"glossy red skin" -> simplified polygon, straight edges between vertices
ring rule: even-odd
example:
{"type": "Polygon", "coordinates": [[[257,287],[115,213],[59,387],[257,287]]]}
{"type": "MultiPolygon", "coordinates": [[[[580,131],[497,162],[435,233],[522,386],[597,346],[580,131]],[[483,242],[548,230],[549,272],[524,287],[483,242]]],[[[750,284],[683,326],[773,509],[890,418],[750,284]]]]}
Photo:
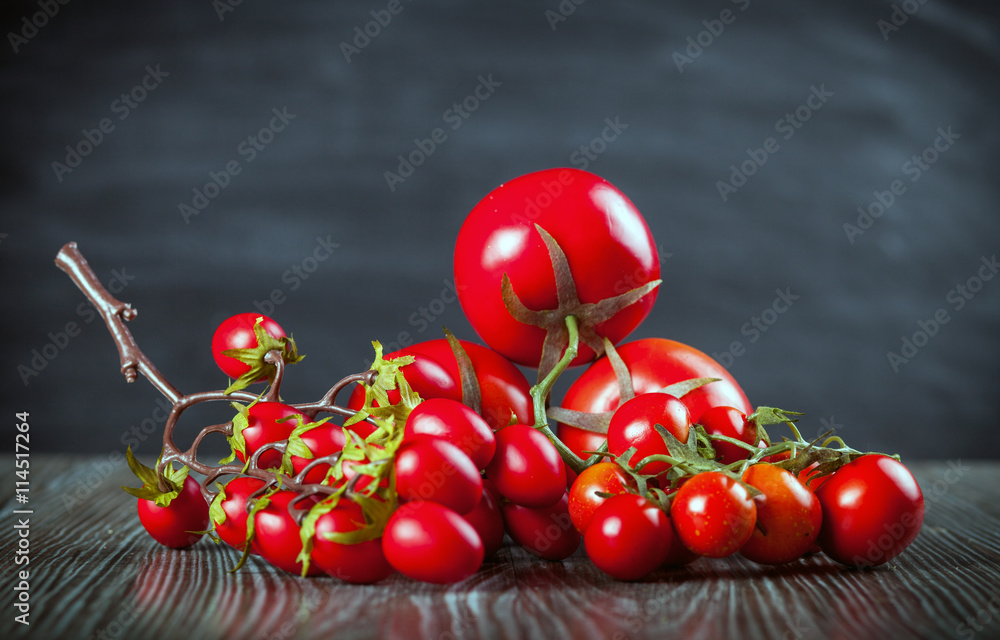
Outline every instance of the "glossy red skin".
{"type": "Polygon", "coordinates": [[[743,473],[743,480],[763,493],[754,498],[757,510],[757,523],[749,539],[740,550],[740,554],[757,563],[774,565],[793,561],[807,554],[818,536],[822,522],[822,510],[816,496],[808,489],[789,471],[767,464],[754,464],[743,473]]]}
{"type": "Polygon", "coordinates": [[[355,584],[370,584],[375,583],[391,575],[394,571],[385,558],[382,548],[382,537],[354,544],[342,544],[325,539],[327,533],[346,533],[360,529],[365,525],[363,511],[359,505],[347,499],[341,499],[333,510],[319,517],[316,522],[311,561],[326,573],[341,580],[355,584]]]}
{"type": "Polygon", "coordinates": [[[488,480],[484,480],[482,497],[477,505],[469,512],[463,515],[464,519],[474,527],[484,546],[484,552],[486,559],[492,556],[502,547],[504,536],[504,524],[497,496],[491,488],[488,480]]]}
{"type": "Polygon", "coordinates": [[[588,556],[598,569],[619,580],[639,580],[656,570],[667,558],[675,534],[667,514],[644,497],[625,493],[608,499],[595,512],[584,536],[584,544],[588,556]]]}
{"type": "MultiPolygon", "coordinates": [[[[221,370],[228,376],[234,379],[238,378],[250,370],[250,366],[231,357],[222,355],[223,351],[236,348],[243,349],[254,348],[259,345],[253,329],[258,317],[264,317],[262,324],[266,332],[273,337],[280,338],[286,337],[285,331],[272,319],[259,313],[241,313],[228,318],[221,323],[213,335],[211,348],[214,360],[221,370]]],[[[266,376],[257,381],[266,380],[266,376]]]]}
{"type": "Polygon", "coordinates": [[[461,449],[444,439],[429,435],[420,435],[404,441],[397,451],[395,459],[395,477],[397,494],[400,502],[419,500],[437,502],[461,514],[469,513],[478,503],[483,491],[482,479],[474,463],[461,449]]]}
{"type": "MultiPolygon", "coordinates": [[[[248,425],[242,432],[247,454],[237,451],[237,456],[242,463],[248,457],[252,457],[257,450],[267,444],[286,440],[299,423],[296,416],[308,423],[308,418],[296,409],[283,403],[262,401],[251,406],[248,411],[248,425]]],[[[272,449],[264,452],[258,459],[258,468],[263,469],[280,468],[282,455],[280,451],[272,449]]]]}
{"type": "Polygon", "coordinates": [[[442,438],[457,446],[470,457],[478,469],[483,469],[492,459],[496,449],[495,437],[492,429],[477,413],[460,402],[444,398],[432,398],[423,401],[409,414],[404,431],[404,439],[410,439],[419,434],[424,434],[442,438]]]}
{"type": "Polygon", "coordinates": [[[873,454],[863,456],[845,465],[831,475],[815,492],[823,510],[823,523],[817,543],[822,550],[833,559],[845,565],[863,567],[880,565],[898,556],[917,536],[924,520],[924,500],[919,486],[911,473],[902,463],[883,455],[873,454]]]}
{"type": "Polygon", "coordinates": [[[485,471],[497,492],[505,498],[519,505],[530,508],[544,508],[556,504],[566,491],[566,467],[554,445],[539,431],[524,424],[515,424],[496,431],[496,453],[485,471]]]}
{"type": "MultiPolygon", "coordinates": [[[[304,469],[314,459],[331,455],[342,450],[346,442],[346,436],[342,427],[335,424],[324,423],[307,431],[301,435],[302,440],[312,453],[312,458],[306,458],[298,456],[291,456],[292,467],[296,475],[304,469]]],[[[330,469],[330,464],[322,463],[314,466],[305,476],[304,483],[317,484],[322,482],[330,469]]]]}
{"type": "Polygon", "coordinates": [[[413,579],[436,584],[445,584],[460,581],[474,574],[481,567],[484,557],[484,546],[474,527],[453,510],[434,502],[415,501],[401,507],[388,520],[383,535],[383,551],[388,562],[399,572],[413,579]]]}
{"type": "Polygon", "coordinates": [[[745,488],[735,480],[721,473],[712,471],[699,474],[689,479],[677,492],[671,506],[670,518],[683,544],[691,551],[699,555],[714,558],[721,558],[737,552],[750,538],[756,522],[756,505],[745,488]]]}
{"type": "MultiPolygon", "coordinates": [[[[721,379],[691,391],[680,398],[687,407],[692,418],[699,417],[710,407],[722,405],[734,407],[749,414],[753,409],[739,385],[723,366],[706,354],[688,345],[663,338],[646,338],[618,346],[617,351],[631,373],[635,394],[651,393],[671,384],[694,378],[712,377],[721,379]]],[[[619,407],[620,397],[617,381],[608,359],[604,356],[588,367],[568,389],[561,404],[565,409],[594,413],[613,411],[619,407]]],[[[559,423],[556,433],[567,446],[579,455],[584,451],[595,451],[604,441],[604,436],[565,425],[559,423]]]]}
{"type": "MultiPolygon", "coordinates": [[[[215,533],[225,542],[237,550],[242,551],[246,545],[247,531],[247,519],[246,502],[248,497],[265,485],[263,481],[256,478],[246,477],[236,477],[224,485],[225,497],[220,504],[227,517],[222,523],[215,523],[215,533]]],[[[256,554],[255,545],[251,545],[251,552],[256,554]]]]}
{"type": "Polygon", "coordinates": [[[201,493],[199,483],[189,475],[177,496],[165,507],[157,506],[152,500],[137,499],[137,509],[140,521],[149,534],[162,545],[177,549],[189,547],[198,542],[204,534],[187,532],[196,531],[204,532],[209,529],[208,504],[201,493]]]}
{"type": "MultiPolygon", "coordinates": [[[[638,210],[622,192],[602,178],[577,169],[549,169],[525,175],[497,187],[473,208],[460,229],[455,250],[455,280],[459,301],[473,328],[488,345],[520,365],[538,367],[545,330],[515,321],[503,304],[500,285],[506,272],[517,295],[528,308],[538,310],[553,309],[558,305],[551,259],[535,224],[540,225],[558,242],[566,256],[581,302],[592,303],[617,296],[660,277],[659,257],[652,235],[638,210]],[[526,199],[546,198],[545,184],[561,186],[561,193],[547,206],[526,212],[526,199]]],[[[657,296],[655,290],[594,329],[616,344],[630,333],[649,313],[657,296]]],[[[590,362],[596,354],[582,343],[573,365],[590,362]]]]}
{"type": "Polygon", "coordinates": [[[573,525],[568,508],[568,492],[565,492],[559,501],[548,507],[535,509],[523,507],[511,502],[501,502],[501,509],[506,531],[515,542],[534,555],[546,560],[559,561],[571,556],[580,546],[581,536],[573,525]]]}
{"type": "MultiPolygon", "coordinates": [[[[608,430],[608,451],[616,456],[622,455],[630,448],[635,447],[636,451],[629,463],[634,469],[642,459],[651,455],[670,455],[663,437],[655,428],[658,423],[683,443],[687,443],[691,422],[689,410],[679,399],[671,395],[662,393],[647,393],[639,395],[623,404],[613,415],[608,430]]],[[[643,466],[640,472],[645,475],[658,475],[668,470],[671,465],[662,461],[655,461],[643,466]]]]}
{"type": "Polygon", "coordinates": [[[622,494],[627,493],[626,487],[636,488],[635,481],[617,464],[613,462],[598,462],[582,472],[573,483],[569,491],[568,509],[574,526],[581,534],[585,533],[594,513],[608,499],[596,494],[601,493],[622,494]]]}
{"type": "MultiPolygon", "coordinates": [[[[470,359],[480,387],[481,401],[481,415],[494,431],[509,424],[512,410],[518,422],[531,422],[533,416],[532,403],[529,395],[530,385],[524,375],[515,365],[501,355],[482,345],[459,340],[470,359]]],[[[459,402],[463,401],[458,364],[447,340],[437,339],[419,343],[386,355],[387,361],[405,355],[415,356],[415,362],[405,366],[401,370],[412,388],[425,400],[432,398],[447,398],[459,402]]],[[[347,407],[356,410],[363,406],[364,396],[363,388],[359,385],[353,390],[347,407]]],[[[398,401],[398,393],[392,392],[389,400],[398,401]]],[[[363,436],[368,434],[357,431],[363,436]]]]}
{"type": "MultiPolygon", "coordinates": [[[[297,575],[301,575],[302,565],[297,559],[302,550],[300,530],[288,510],[288,504],[299,495],[292,490],[280,490],[269,497],[269,504],[254,515],[254,541],[261,557],[275,567],[297,575]]],[[[310,564],[307,576],[321,575],[323,571],[318,567],[310,564]]],[[[298,508],[308,509],[315,501],[308,498],[297,503],[298,508]]]]}
{"type": "MultiPolygon", "coordinates": [[[[719,405],[706,410],[696,422],[703,426],[709,435],[720,435],[736,439],[752,446],[757,446],[757,430],[754,424],[748,423],[745,413],[737,408],[719,405]]],[[[726,465],[748,458],[751,452],[731,443],[713,440],[717,460],[726,465]]]]}

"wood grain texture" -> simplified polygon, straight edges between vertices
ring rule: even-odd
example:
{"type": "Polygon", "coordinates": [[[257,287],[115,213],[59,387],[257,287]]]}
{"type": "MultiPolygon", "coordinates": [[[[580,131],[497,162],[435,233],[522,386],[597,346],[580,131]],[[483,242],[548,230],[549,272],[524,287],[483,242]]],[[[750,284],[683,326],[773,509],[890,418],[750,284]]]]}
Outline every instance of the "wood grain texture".
{"type": "MultiPolygon", "coordinates": [[[[763,567],[742,559],[700,560],[684,569],[662,570],[639,583],[619,583],[598,572],[581,551],[563,563],[543,562],[509,543],[477,575],[458,585],[438,586],[418,583],[396,575],[375,586],[352,586],[330,578],[299,579],[255,560],[236,574],[227,571],[237,560],[231,549],[204,541],[191,550],[175,551],[157,545],[140,527],[131,498],[117,488],[129,480],[127,469],[107,466],[107,458],[41,457],[32,458],[30,536],[30,629],[14,622],[14,503],[9,498],[2,511],[3,603],[0,638],[248,638],[264,640],[320,638],[539,638],[637,639],[644,638],[851,638],[1000,638],[1000,464],[957,462],[912,464],[927,499],[927,515],[922,534],[898,560],[875,570],[846,570],[819,555],[779,568],[763,567]]],[[[11,465],[4,463],[5,477],[12,477],[11,465]]]]}

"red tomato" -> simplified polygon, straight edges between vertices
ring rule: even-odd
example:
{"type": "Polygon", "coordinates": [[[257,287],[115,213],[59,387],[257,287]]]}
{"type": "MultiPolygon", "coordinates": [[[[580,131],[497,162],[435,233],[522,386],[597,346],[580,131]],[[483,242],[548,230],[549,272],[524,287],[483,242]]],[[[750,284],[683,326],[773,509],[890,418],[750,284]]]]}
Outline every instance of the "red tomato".
{"type": "Polygon", "coordinates": [[[484,469],[495,453],[496,445],[494,433],[486,422],[474,411],[460,402],[443,398],[434,398],[422,401],[410,414],[405,425],[404,438],[409,439],[421,433],[445,439],[458,447],[472,459],[478,469],[484,469]]]}
{"type": "Polygon", "coordinates": [[[331,541],[324,536],[330,533],[348,533],[365,527],[364,513],[359,505],[347,499],[341,499],[334,509],[318,518],[315,525],[315,534],[311,559],[313,563],[329,575],[353,584],[370,584],[380,581],[393,573],[393,569],[386,560],[382,548],[382,537],[354,544],[343,544],[331,541]]]}
{"type": "Polygon", "coordinates": [[[474,527],[453,510],[434,502],[414,501],[400,508],[388,519],[383,535],[383,550],[390,565],[401,573],[413,579],[433,583],[442,584],[460,581],[474,574],[482,564],[484,557],[484,547],[474,527]]]}
{"type": "MultiPolygon", "coordinates": [[[[745,413],[733,407],[723,406],[716,406],[705,411],[698,420],[698,424],[702,425],[709,436],[718,435],[729,437],[746,443],[752,446],[763,446],[758,440],[756,425],[747,421],[745,413]]],[[[751,455],[750,451],[728,442],[713,440],[712,444],[716,452],[716,460],[727,465],[741,460],[745,460],[751,455]]]]}
{"type": "Polygon", "coordinates": [[[504,537],[504,525],[498,499],[491,488],[488,480],[484,480],[482,496],[477,506],[463,516],[476,530],[484,546],[484,555],[488,558],[495,554],[502,546],[504,537]]]}
{"type": "MultiPolygon", "coordinates": [[[[267,333],[275,338],[287,337],[282,328],[272,319],[257,313],[241,313],[228,318],[221,323],[213,335],[211,348],[214,360],[221,370],[228,376],[234,379],[238,378],[250,370],[250,366],[229,356],[222,355],[224,351],[231,349],[248,349],[255,348],[259,345],[253,328],[258,318],[263,318],[262,326],[267,333]]],[[[267,378],[261,377],[258,382],[267,378]]]]}
{"type": "MultiPolygon", "coordinates": [[[[242,432],[246,448],[246,455],[238,451],[237,456],[242,463],[248,457],[252,457],[257,450],[267,444],[286,440],[298,423],[296,416],[305,421],[309,421],[302,413],[290,406],[282,403],[261,401],[251,406],[248,411],[248,425],[242,432]]],[[[274,449],[263,452],[258,459],[258,469],[275,469],[281,466],[282,453],[274,449]]]]}
{"type": "Polygon", "coordinates": [[[713,471],[701,473],[692,477],[678,489],[672,503],[670,517],[681,540],[688,549],[697,554],[713,558],[720,558],[736,553],[749,539],[756,524],[756,506],[745,487],[735,480],[722,473],[713,471]]]}
{"type": "MultiPolygon", "coordinates": [[[[254,538],[261,557],[275,567],[301,576],[302,564],[297,559],[302,550],[302,545],[299,527],[288,510],[289,503],[299,495],[294,490],[280,490],[269,496],[269,504],[254,515],[254,538]]],[[[307,509],[317,501],[308,498],[297,503],[297,508],[307,509]]],[[[311,563],[307,575],[321,575],[324,571],[311,563]]]]}
{"type": "MultiPolygon", "coordinates": [[[[459,232],[455,250],[455,281],[460,303],[474,329],[487,344],[520,365],[538,367],[545,333],[541,328],[516,321],[504,306],[501,291],[502,276],[507,274],[519,299],[530,309],[547,310],[558,306],[552,263],[548,251],[535,225],[543,227],[559,244],[565,254],[582,303],[595,303],[617,296],[660,277],[659,259],[653,238],[641,214],[623,193],[600,177],[580,170],[563,168],[541,171],[521,176],[494,189],[470,213],[459,232]]],[[[657,295],[655,290],[594,328],[616,344],[631,332],[649,313],[657,295]]],[[[574,365],[593,360],[595,352],[582,343],[574,365]]]]}
{"type": "MultiPolygon", "coordinates": [[[[219,538],[237,550],[242,551],[246,545],[247,533],[247,519],[246,502],[250,495],[259,490],[265,483],[261,480],[256,478],[241,476],[232,479],[224,485],[225,498],[220,501],[220,506],[225,514],[225,519],[221,522],[214,522],[214,529],[219,538]]],[[[256,554],[255,545],[251,545],[251,552],[256,554]]]]}
{"type": "Polygon", "coordinates": [[[556,561],[565,559],[574,553],[580,546],[581,536],[574,527],[568,509],[568,492],[564,492],[560,500],[553,505],[543,508],[527,508],[511,502],[502,503],[501,508],[506,530],[514,541],[531,553],[543,559],[556,561]]]}
{"type": "MultiPolygon", "coordinates": [[[[678,399],[672,395],[661,393],[645,393],[637,396],[622,405],[613,415],[608,430],[608,451],[616,456],[621,455],[630,448],[635,447],[636,451],[629,463],[634,469],[642,459],[651,455],[670,455],[666,443],[662,435],[654,427],[659,424],[683,443],[687,442],[691,421],[687,407],[678,399]]],[[[639,472],[645,475],[658,475],[668,470],[671,464],[661,461],[654,461],[643,467],[639,472]]]]}
{"type": "MultiPolygon", "coordinates": [[[[512,412],[519,422],[530,422],[533,418],[532,403],[529,394],[530,386],[523,373],[513,364],[501,355],[490,349],[474,343],[459,340],[469,357],[480,387],[481,401],[481,415],[494,431],[509,424],[512,412]]],[[[425,400],[432,398],[446,398],[461,402],[462,396],[459,369],[455,356],[447,340],[437,339],[419,343],[386,355],[387,360],[406,355],[415,356],[415,361],[401,369],[412,388],[425,400]]],[[[364,390],[359,384],[354,390],[347,406],[355,411],[363,406],[364,390]]],[[[388,394],[391,401],[398,402],[398,392],[388,394]]],[[[365,427],[358,424],[357,433],[364,436],[371,432],[362,433],[365,427]]]]}
{"type": "Polygon", "coordinates": [[[191,532],[205,532],[209,527],[209,506],[201,492],[199,483],[193,478],[188,476],[177,496],[165,507],[160,507],[150,500],[137,499],[137,508],[140,521],[149,534],[160,544],[173,548],[184,548],[194,545],[204,534],[191,532]]]}
{"type": "Polygon", "coordinates": [[[426,500],[439,503],[461,514],[469,512],[477,505],[483,492],[482,479],[474,463],[460,448],[441,438],[422,434],[404,442],[398,449],[395,460],[395,476],[397,493],[400,501],[426,500]]]}
{"type": "Polygon", "coordinates": [[[613,462],[599,462],[584,470],[577,478],[569,491],[568,508],[574,526],[581,534],[585,532],[594,513],[607,499],[597,494],[601,493],[622,494],[627,493],[626,487],[635,488],[635,481],[617,464],[613,462]]]}
{"type": "MultiPolygon", "coordinates": [[[[306,458],[298,456],[291,456],[291,461],[295,475],[300,472],[315,459],[332,455],[342,450],[346,442],[346,437],[342,427],[335,424],[324,423],[307,431],[301,435],[301,439],[313,454],[313,458],[306,458]]],[[[312,467],[305,477],[304,482],[308,484],[317,484],[322,482],[330,469],[330,465],[326,463],[321,463],[312,467]]]]}
{"type": "Polygon", "coordinates": [[[647,499],[637,495],[625,494],[610,498],[596,510],[584,536],[584,543],[588,558],[603,572],[619,580],[638,580],[653,572],[665,561],[670,550],[674,532],[666,513],[647,499]]]}
{"type": "MultiPolygon", "coordinates": [[[[635,393],[640,394],[655,392],[671,384],[694,378],[712,377],[721,379],[687,393],[680,399],[687,407],[691,416],[700,416],[711,407],[722,405],[735,407],[748,415],[753,409],[739,385],[726,369],[706,354],[685,344],[661,338],[647,338],[624,344],[616,349],[630,372],[635,393]]],[[[592,413],[615,411],[620,405],[620,393],[616,377],[608,359],[602,357],[585,370],[566,392],[561,406],[570,410],[592,413]]],[[[566,445],[580,456],[583,451],[594,451],[604,442],[605,436],[561,424],[557,428],[557,434],[566,445]]]]}
{"type": "Polygon", "coordinates": [[[496,453],[486,469],[486,474],[499,494],[516,504],[531,508],[545,508],[557,503],[566,491],[566,467],[555,446],[539,431],[524,424],[515,424],[496,431],[496,453]]]}
{"type": "Polygon", "coordinates": [[[888,456],[873,454],[859,457],[833,473],[815,492],[823,511],[823,523],[817,543],[824,552],[838,562],[851,566],[874,566],[882,564],[898,556],[918,535],[924,519],[924,501],[921,490],[913,475],[903,464],[888,456]]]}
{"type": "Polygon", "coordinates": [[[805,555],[810,549],[819,533],[822,521],[822,510],[816,496],[810,491],[790,472],[769,464],[754,464],[743,473],[743,481],[763,492],[755,500],[757,511],[757,523],[748,541],[740,550],[741,555],[755,562],[766,564],[779,564],[795,560],[805,555]]]}

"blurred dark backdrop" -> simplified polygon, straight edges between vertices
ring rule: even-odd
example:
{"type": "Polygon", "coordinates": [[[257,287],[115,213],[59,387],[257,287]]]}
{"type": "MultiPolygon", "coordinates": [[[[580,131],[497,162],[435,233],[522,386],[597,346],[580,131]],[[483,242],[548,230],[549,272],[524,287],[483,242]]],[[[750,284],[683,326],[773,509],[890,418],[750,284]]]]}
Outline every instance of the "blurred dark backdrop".
{"type": "MultiPolygon", "coordinates": [[[[215,324],[280,290],[285,300],[273,312],[308,356],[287,379],[283,397],[294,402],[316,399],[333,381],[370,361],[370,341],[439,338],[439,324],[474,339],[458,304],[440,295],[452,277],[450,254],[463,217],[491,188],[523,173],[556,166],[587,168],[622,188],[643,212],[661,249],[664,283],[653,313],[631,338],[660,335],[721,355],[739,341],[730,369],[753,402],[806,411],[805,436],[832,428],[858,448],[899,452],[910,457],[996,457],[1000,403],[1000,280],[988,265],[1000,251],[997,168],[1000,164],[1000,44],[996,3],[937,0],[817,2],[558,2],[226,2],[4,2],[0,71],[0,189],[4,413],[31,411],[33,451],[121,452],[129,429],[156,420],[158,394],[146,381],[125,385],[112,342],[100,320],[88,323],[81,294],[51,262],[61,244],[75,239],[97,273],[141,312],[131,328],[141,346],[173,383],[185,393],[224,385],[209,354],[215,324]],[[391,191],[384,175],[438,126],[449,136],[412,175],[391,191]],[[500,85],[454,131],[444,112],[473,93],[483,77],[500,85]],[[767,313],[780,289],[798,297],[784,314],[767,313]],[[214,176],[226,186],[202,202],[195,197],[214,176]],[[422,308],[437,310],[425,332],[412,318],[422,308]],[[311,261],[322,241],[339,245],[326,260],[311,261]],[[607,119],[626,125],[601,142],[607,119]],[[69,321],[81,326],[78,336],[61,337],[69,321]],[[754,338],[753,318],[773,321],[754,338]],[[859,221],[859,207],[881,215],[859,221]],[[929,323],[942,308],[948,323],[929,323]],[[904,336],[917,345],[903,353],[904,336]]],[[[141,454],[156,455],[158,432],[137,443],[141,454]]]]}

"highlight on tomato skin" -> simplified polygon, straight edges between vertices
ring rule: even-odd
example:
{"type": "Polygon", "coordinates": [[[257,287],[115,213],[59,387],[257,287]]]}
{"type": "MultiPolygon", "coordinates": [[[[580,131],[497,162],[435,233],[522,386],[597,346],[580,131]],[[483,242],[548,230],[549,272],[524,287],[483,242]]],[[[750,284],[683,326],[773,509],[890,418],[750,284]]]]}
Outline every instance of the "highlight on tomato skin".
{"type": "Polygon", "coordinates": [[[415,501],[398,508],[389,519],[383,532],[382,542],[385,558],[394,569],[412,579],[437,584],[446,584],[460,581],[475,574],[483,563],[485,551],[482,541],[473,526],[454,511],[434,502],[415,501]]]}
{"type": "MultiPolygon", "coordinates": [[[[547,247],[536,226],[546,230],[565,254],[580,302],[589,304],[611,299],[661,278],[658,250],[644,218],[628,197],[608,181],[591,173],[571,168],[554,168],[521,175],[495,188],[471,210],[459,231],[454,252],[455,283],[460,304],[474,330],[487,345],[519,365],[538,368],[546,330],[514,319],[503,300],[502,282],[505,275],[519,299],[529,309],[542,311],[559,308],[552,260],[547,247]]],[[[617,345],[649,315],[657,295],[656,288],[606,320],[592,327],[617,345]]],[[[595,358],[595,352],[583,343],[572,365],[585,364],[595,358]]]]}

